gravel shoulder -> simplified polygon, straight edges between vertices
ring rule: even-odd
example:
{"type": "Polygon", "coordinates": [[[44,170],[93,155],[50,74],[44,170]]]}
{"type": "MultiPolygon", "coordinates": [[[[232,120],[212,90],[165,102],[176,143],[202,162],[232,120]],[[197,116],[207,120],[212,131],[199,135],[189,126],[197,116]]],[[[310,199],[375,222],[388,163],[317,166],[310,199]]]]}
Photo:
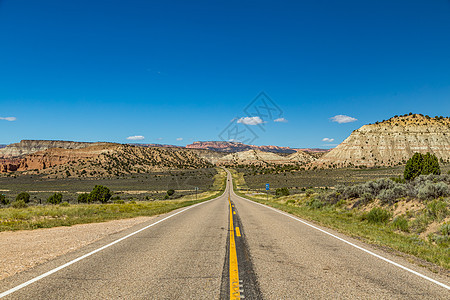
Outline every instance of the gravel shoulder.
{"type": "Polygon", "coordinates": [[[82,247],[99,240],[107,236],[129,228],[136,225],[153,219],[155,216],[149,217],[139,217],[128,219],[116,220],[100,223],[95,223],[75,225],[70,227],[59,227],[44,229],[0,232],[0,273],[0,280],[31,268],[62,255],[82,247]]]}

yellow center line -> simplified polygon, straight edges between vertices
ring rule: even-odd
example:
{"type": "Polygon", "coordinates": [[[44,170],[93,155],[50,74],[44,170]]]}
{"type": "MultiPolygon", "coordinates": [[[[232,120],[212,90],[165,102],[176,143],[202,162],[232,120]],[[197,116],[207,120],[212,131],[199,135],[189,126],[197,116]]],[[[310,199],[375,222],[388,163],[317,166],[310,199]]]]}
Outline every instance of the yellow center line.
{"type": "Polygon", "coordinates": [[[230,290],[230,299],[240,299],[240,289],[239,280],[238,265],[236,249],[233,220],[232,207],[230,199],[229,198],[230,216],[230,237],[229,268],[230,290]]]}
{"type": "Polygon", "coordinates": [[[235,227],[236,232],[236,236],[239,237],[241,237],[241,235],[239,227],[235,227]]]}

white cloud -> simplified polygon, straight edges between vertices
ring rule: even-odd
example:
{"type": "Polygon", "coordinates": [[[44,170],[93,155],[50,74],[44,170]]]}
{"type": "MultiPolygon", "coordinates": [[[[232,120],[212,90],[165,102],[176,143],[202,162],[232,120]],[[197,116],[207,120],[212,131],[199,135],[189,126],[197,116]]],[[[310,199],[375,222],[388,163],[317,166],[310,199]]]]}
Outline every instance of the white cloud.
{"type": "Polygon", "coordinates": [[[330,142],[330,143],[334,141],[334,139],[332,138],[323,138],[322,141],[326,142],[330,142]]]}
{"type": "Polygon", "coordinates": [[[243,117],[238,120],[237,123],[241,123],[247,125],[258,125],[264,123],[264,121],[258,116],[254,116],[256,117],[243,117]]]}
{"type": "Polygon", "coordinates": [[[176,139],[178,141],[182,141],[184,139],[180,137],[176,139]]]}
{"type": "Polygon", "coordinates": [[[237,142],[235,143],[240,142],[239,140],[235,139],[229,139],[228,142],[237,142]]]}
{"type": "Polygon", "coordinates": [[[139,135],[135,135],[137,136],[130,136],[125,139],[129,140],[144,140],[145,138],[146,137],[139,135]]]}
{"type": "Polygon", "coordinates": [[[164,139],[160,137],[158,138],[156,139],[158,140],[162,140],[164,139]]]}
{"type": "Polygon", "coordinates": [[[289,121],[287,119],[283,118],[278,118],[273,121],[276,122],[286,123],[289,121]]]}
{"type": "Polygon", "coordinates": [[[12,121],[16,121],[16,117],[0,117],[0,120],[12,121]]]}
{"type": "Polygon", "coordinates": [[[348,123],[357,121],[357,119],[349,116],[343,115],[336,115],[336,116],[329,118],[334,122],[336,122],[340,124],[344,123],[348,123]]]}

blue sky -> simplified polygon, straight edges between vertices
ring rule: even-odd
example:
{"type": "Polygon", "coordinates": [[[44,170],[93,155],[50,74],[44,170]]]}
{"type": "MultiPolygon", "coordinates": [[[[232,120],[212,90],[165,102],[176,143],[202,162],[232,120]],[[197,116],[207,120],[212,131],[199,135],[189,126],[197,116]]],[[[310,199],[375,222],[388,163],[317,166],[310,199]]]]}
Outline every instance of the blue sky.
{"type": "Polygon", "coordinates": [[[6,144],[25,139],[54,139],[84,141],[130,142],[126,137],[143,136],[136,142],[184,145],[196,140],[216,140],[231,121],[241,129],[251,128],[257,137],[252,143],[259,145],[271,144],[294,147],[330,147],[342,141],[354,130],[365,124],[386,119],[394,115],[412,112],[449,116],[450,105],[450,0],[422,1],[135,1],[96,1],[0,0],[0,143],[6,144]],[[271,119],[247,114],[244,109],[263,90],[281,110],[271,119]],[[357,119],[347,123],[333,122],[330,118],[342,114],[357,119]],[[274,122],[274,118],[284,118],[288,122],[274,122]],[[2,119],[13,116],[14,121],[2,119]]]}

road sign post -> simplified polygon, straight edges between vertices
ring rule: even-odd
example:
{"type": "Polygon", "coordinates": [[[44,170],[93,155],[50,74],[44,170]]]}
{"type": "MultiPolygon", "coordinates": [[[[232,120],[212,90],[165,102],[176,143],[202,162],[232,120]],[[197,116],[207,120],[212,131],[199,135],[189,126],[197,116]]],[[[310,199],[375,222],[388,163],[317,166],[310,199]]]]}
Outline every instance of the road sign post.
{"type": "Polygon", "coordinates": [[[270,187],[269,183],[267,183],[266,186],[266,190],[267,202],[268,200],[268,194],[270,187]]]}

